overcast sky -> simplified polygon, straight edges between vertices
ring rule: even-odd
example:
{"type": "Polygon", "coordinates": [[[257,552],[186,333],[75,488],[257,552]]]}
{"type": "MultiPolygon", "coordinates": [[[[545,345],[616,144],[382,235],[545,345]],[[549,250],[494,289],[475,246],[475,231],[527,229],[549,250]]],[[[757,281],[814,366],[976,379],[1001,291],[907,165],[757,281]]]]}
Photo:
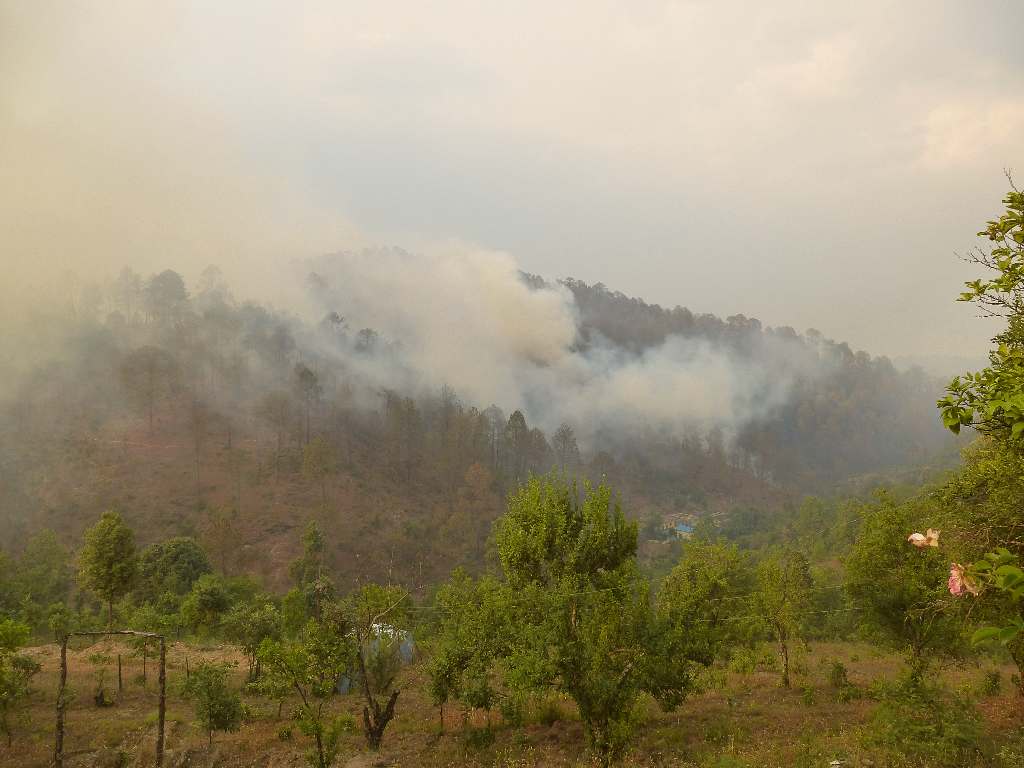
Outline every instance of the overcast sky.
{"type": "Polygon", "coordinates": [[[0,0],[0,223],[11,286],[58,267],[86,273],[132,261],[145,270],[165,265],[189,269],[217,260],[256,289],[268,265],[294,256],[377,243],[427,250],[446,242],[508,252],[528,271],[595,282],[659,303],[719,314],[745,313],[771,325],[811,327],[877,354],[970,354],[983,349],[994,328],[953,302],[961,281],[974,273],[957,260],[1005,193],[1004,167],[1024,171],[1024,2],[990,2],[580,2],[106,2],[82,3],[0,0]]]}

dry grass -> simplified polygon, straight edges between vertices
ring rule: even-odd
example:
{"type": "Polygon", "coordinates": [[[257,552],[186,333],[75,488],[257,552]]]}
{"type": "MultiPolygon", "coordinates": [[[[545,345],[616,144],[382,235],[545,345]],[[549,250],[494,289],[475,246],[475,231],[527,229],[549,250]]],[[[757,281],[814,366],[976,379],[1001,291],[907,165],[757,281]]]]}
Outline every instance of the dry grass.
{"type": "MultiPolygon", "coordinates": [[[[828,669],[834,659],[845,663],[852,683],[862,689],[880,679],[893,680],[902,670],[898,658],[863,644],[821,643],[804,658],[793,689],[780,689],[776,673],[763,669],[749,675],[719,672],[709,689],[692,697],[673,713],[661,713],[652,702],[627,766],[689,766],[811,768],[840,758],[848,765],[897,765],[861,746],[860,733],[875,703],[864,697],[842,701],[828,682],[828,669]]],[[[367,754],[359,731],[346,734],[337,766],[353,768],[386,765],[432,768],[453,767],[585,766],[594,764],[588,755],[583,729],[569,702],[560,702],[561,718],[529,717],[523,727],[506,727],[496,713],[490,716],[491,734],[478,738],[488,719],[481,711],[466,716],[448,706],[442,735],[439,729],[439,712],[426,695],[422,667],[407,669],[397,716],[385,735],[385,744],[380,754],[367,754]]],[[[156,666],[152,663],[146,688],[133,681],[142,665],[119,640],[109,639],[88,647],[81,643],[69,650],[69,682],[76,695],[67,712],[68,766],[147,766],[153,763],[157,706],[156,666]],[[97,651],[116,656],[122,652],[124,688],[113,707],[97,708],[92,700],[96,673],[88,658],[97,651]]],[[[204,660],[238,661],[237,683],[242,684],[245,666],[233,648],[172,644],[168,653],[167,766],[304,766],[305,739],[295,728],[291,741],[278,738],[288,716],[278,722],[274,702],[246,696],[249,716],[238,734],[217,734],[212,752],[206,749],[206,736],[196,726],[191,708],[178,694],[188,657],[190,667],[204,660]]],[[[51,764],[58,651],[53,645],[32,650],[43,668],[28,717],[19,724],[13,748],[0,747],[0,765],[33,768],[51,764]]],[[[1005,668],[1003,691],[978,701],[991,733],[1005,733],[1024,724],[1021,703],[1009,684],[1010,668],[1005,668]]],[[[941,673],[950,686],[978,690],[988,664],[978,663],[946,668],[941,673]]],[[[344,696],[332,703],[338,712],[360,713],[358,697],[344,696]]],[[[108,676],[108,686],[116,693],[116,664],[108,676]]]]}

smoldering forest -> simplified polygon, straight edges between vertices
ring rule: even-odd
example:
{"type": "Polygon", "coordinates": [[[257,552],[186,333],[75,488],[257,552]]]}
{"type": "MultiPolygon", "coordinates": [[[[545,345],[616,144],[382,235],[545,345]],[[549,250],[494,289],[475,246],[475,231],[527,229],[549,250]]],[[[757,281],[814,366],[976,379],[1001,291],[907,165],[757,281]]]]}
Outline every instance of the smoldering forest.
{"type": "Polygon", "coordinates": [[[934,420],[928,401],[939,385],[920,370],[898,371],[888,359],[854,351],[813,331],[766,327],[742,314],[726,318],[652,305],[597,284],[525,274],[510,255],[460,248],[425,255],[379,247],[292,261],[282,273],[292,305],[278,308],[240,294],[215,264],[195,274],[173,270],[64,276],[3,341],[9,371],[3,391],[2,445],[3,522],[13,549],[33,530],[46,525],[74,538],[90,510],[114,507],[139,520],[144,535],[195,535],[245,568],[279,580],[300,528],[311,514],[341,532],[333,555],[341,572],[370,568],[410,578],[417,572],[439,577],[456,565],[479,567],[485,561],[487,532],[506,492],[528,476],[555,470],[585,482],[614,481],[634,516],[656,527],[665,516],[714,514],[743,505],[762,508],[902,465],[940,465],[955,453],[956,443],[934,420]]]}

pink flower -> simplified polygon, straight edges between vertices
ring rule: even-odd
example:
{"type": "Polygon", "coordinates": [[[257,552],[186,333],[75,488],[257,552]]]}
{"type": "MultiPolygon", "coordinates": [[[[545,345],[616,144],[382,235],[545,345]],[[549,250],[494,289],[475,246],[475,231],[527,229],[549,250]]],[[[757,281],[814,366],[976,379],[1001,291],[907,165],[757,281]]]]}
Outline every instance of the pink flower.
{"type": "Polygon", "coordinates": [[[948,587],[951,594],[958,597],[963,595],[965,591],[973,595],[977,596],[980,590],[974,581],[966,574],[963,565],[952,562],[948,582],[948,587]]]}
{"type": "Polygon", "coordinates": [[[916,547],[920,548],[933,547],[939,547],[938,540],[940,531],[928,527],[926,534],[916,532],[909,535],[907,540],[916,547]]]}

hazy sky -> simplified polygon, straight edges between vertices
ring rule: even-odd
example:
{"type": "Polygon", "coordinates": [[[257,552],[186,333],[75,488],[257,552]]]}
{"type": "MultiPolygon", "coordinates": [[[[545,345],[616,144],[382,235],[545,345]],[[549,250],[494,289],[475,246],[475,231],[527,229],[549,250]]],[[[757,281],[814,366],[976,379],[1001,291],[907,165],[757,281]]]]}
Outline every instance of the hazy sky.
{"type": "Polygon", "coordinates": [[[90,273],[125,263],[193,269],[215,260],[254,288],[286,258],[375,243],[429,250],[447,242],[508,252],[528,271],[597,281],[655,302],[725,315],[741,312],[770,324],[816,329],[875,353],[972,355],[995,329],[951,301],[971,270],[957,261],[985,220],[998,212],[1008,167],[1024,172],[1024,2],[1002,2],[544,2],[90,2],[0,1],[0,253],[13,287],[56,268],[90,273]]]}

